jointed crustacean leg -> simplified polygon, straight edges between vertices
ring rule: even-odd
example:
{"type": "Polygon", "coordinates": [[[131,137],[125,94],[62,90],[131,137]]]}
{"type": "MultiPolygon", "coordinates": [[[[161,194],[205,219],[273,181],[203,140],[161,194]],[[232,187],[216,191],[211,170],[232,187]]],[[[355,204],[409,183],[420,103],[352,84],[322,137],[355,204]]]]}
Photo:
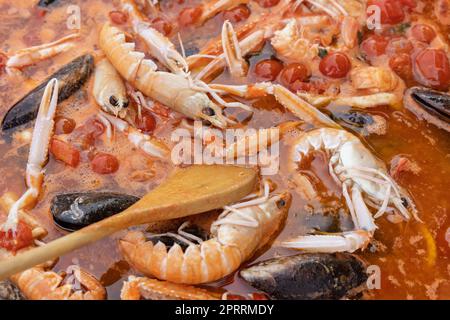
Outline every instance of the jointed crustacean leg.
{"type": "Polygon", "coordinates": [[[357,137],[343,130],[328,128],[323,128],[304,133],[294,145],[291,152],[291,170],[293,171],[306,155],[316,150],[325,150],[329,156],[329,173],[336,183],[342,187],[342,193],[353,220],[355,231],[326,235],[312,235],[300,236],[282,243],[282,246],[303,250],[320,252],[353,251],[365,248],[370,241],[377,227],[373,221],[388,210],[397,210],[406,221],[413,217],[419,220],[413,201],[407,194],[388,174],[384,164],[367,149],[357,137]],[[373,217],[367,205],[377,210],[373,217]]]}
{"type": "Polygon", "coordinates": [[[187,116],[192,119],[203,119],[222,129],[231,121],[224,116],[220,107],[211,100],[210,96],[217,102],[225,107],[229,107],[236,106],[243,107],[243,104],[237,102],[233,103],[226,102],[217,95],[215,91],[202,81],[196,81],[183,74],[176,74],[156,70],[156,66],[154,62],[145,58],[144,53],[134,51],[136,45],[125,41],[125,34],[118,29],[105,23],[100,34],[100,47],[102,48],[109,60],[116,69],[128,82],[145,95],[187,116]]]}
{"type": "Polygon", "coordinates": [[[161,236],[177,239],[169,248],[161,241],[154,242],[147,240],[145,234],[141,232],[129,232],[120,242],[120,248],[126,259],[137,269],[147,275],[177,283],[192,284],[206,283],[220,279],[236,270],[241,264],[252,256],[256,250],[268,242],[278,230],[286,217],[290,202],[290,196],[287,192],[280,195],[268,196],[269,188],[265,187],[267,193],[261,197],[225,207],[225,210],[211,226],[211,237],[205,240],[185,231],[185,223],[181,226],[177,233],[168,233],[161,235],[152,235],[153,240],[161,236]]]}
{"type": "Polygon", "coordinates": [[[34,206],[41,191],[44,175],[43,167],[46,163],[48,155],[48,148],[53,131],[58,95],[58,79],[53,79],[48,82],[43,95],[34,127],[26,171],[26,182],[28,189],[12,206],[9,212],[7,221],[3,227],[6,230],[15,230],[19,217],[19,210],[32,207],[34,206]]]}
{"type": "Polygon", "coordinates": [[[144,41],[149,51],[149,53],[175,74],[187,75],[189,68],[185,59],[176,49],[172,42],[165,36],[155,29],[151,27],[145,16],[140,12],[133,0],[121,0],[122,8],[128,13],[131,18],[134,32],[144,41]]]}
{"type": "Polygon", "coordinates": [[[232,76],[238,77],[242,77],[246,75],[248,70],[248,66],[247,62],[243,58],[238,40],[235,32],[231,23],[228,20],[224,22],[222,29],[222,42],[225,59],[227,63],[229,69],[232,76]]]}
{"type": "MultiPolygon", "coordinates": [[[[67,269],[73,273],[65,276],[50,270],[57,261],[53,260],[18,273],[9,278],[20,290],[27,299],[36,300],[78,300],[82,299],[91,300],[101,300],[106,298],[106,291],[99,281],[78,266],[72,266],[67,269]],[[73,283],[66,282],[71,276],[73,280],[73,283]]],[[[20,210],[19,214],[20,222],[31,229],[31,241],[27,246],[19,249],[28,250],[36,245],[42,245],[41,240],[47,233],[44,227],[30,215],[20,210]]],[[[1,212],[8,212],[16,199],[16,195],[9,193],[5,193],[0,199],[1,212]]],[[[12,253],[3,248],[0,248],[0,260],[11,258],[12,253]]]]}
{"type": "Polygon", "coordinates": [[[79,34],[75,33],[62,38],[50,43],[45,44],[27,48],[19,50],[12,56],[7,60],[6,65],[7,70],[10,69],[19,69],[40,61],[50,58],[58,54],[69,50],[73,48],[74,46],[73,40],[79,36],[79,34]]]}
{"type": "Polygon", "coordinates": [[[249,0],[212,0],[214,1],[210,1],[205,4],[201,5],[202,13],[198,20],[197,21],[198,24],[202,24],[204,23],[215,16],[219,13],[223,11],[231,9],[241,4],[245,4],[249,2],[249,0]]]}
{"type": "Polygon", "coordinates": [[[105,113],[100,114],[109,121],[116,129],[125,134],[130,142],[138,148],[147,154],[151,156],[166,159],[169,153],[169,149],[164,143],[160,141],[155,138],[143,133],[139,130],[132,127],[125,121],[105,113]]]}

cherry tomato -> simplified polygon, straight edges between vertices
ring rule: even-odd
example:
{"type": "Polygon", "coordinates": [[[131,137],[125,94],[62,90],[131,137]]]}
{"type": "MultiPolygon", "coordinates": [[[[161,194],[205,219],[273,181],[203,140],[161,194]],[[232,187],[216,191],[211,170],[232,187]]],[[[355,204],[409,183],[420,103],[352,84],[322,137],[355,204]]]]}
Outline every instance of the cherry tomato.
{"type": "Polygon", "coordinates": [[[414,67],[415,77],[418,82],[425,86],[440,90],[446,90],[450,85],[450,64],[445,51],[440,49],[424,49],[416,57],[414,61],[414,67]]]}
{"type": "Polygon", "coordinates": [[[55,133],[58,134],[68,134],[72,132],[75,128],[76,124],[74,120],[70,118],[62,117],[57,117],[55,120],[55,133]]]}
{"type": "Polygon", "coordinates": [[[121,25],[126,23],[128,19],[128,18],[127,14],[121,11],[112,11],[108,13],[110,18],[113,23],[121,25]]]}
{"type": "Polygon", "coordinates": [[[405,16],[403,9],[404,4],[400,1],[396,0],[368,0],[368,7],[373,5],[379,7],[381,12],[381,24],[396,24],[400,23],[404,20],[405,16]]]}
{"type": "Polygon", "coordinates": [[[171,33],[173,28],[171,24],[162,18],[158,18],[160,17],[153,19],[151,23],[153,28],[154,28],[161,33],[166,36],[167,36],[171,33]]]}
{"type": "Polygon", "coordinates": [[[386,48],[389,42],[387,38],[379,35],[371,35],[361,43],[361,49],[364,54],[369,58],[371,58],[379,56],[385,54],[386,48]]]}
{"type": "Polygon", "coordinates": [[[226,11],[223,14],[224,19],[235,23],[240,22],[247,19],[250,15],[251,14],[250,9],[244,4],[240,4],[242,5],[236,6],[236,7],[226,11]]]}
{"type": "Polygon", "coordinates": [[[261,7],[266,8],[272,7],[277,5],[280,1],[281,0],[256,0],[256,1],[261,7]]]}
{"type": "Polygon", "coordinates": [[[72,145],[64,141],[55,138],[51,140],[50,147],[50,151],[56,159],[61,161],[70,166],[75,167],[79,164],[80,160],[80,154],[78,150],[72,145]]]}
{"type": "Polygon", "coordinates": [[[114,156],[106,153],[97,153],[93,158],[91,162],[91,167],[93,171],[99,174],[109,174],[113,173],[117,171],[119,167],[119,163],[118,159],[114,156]]]}
{"type": "Polygon", "coordinates": [[[411,59],[409,55],[404,53],[401,53],[390,58],[389,63],[390,68],[401,78],[406,81],[409,81],[413,79],[412,64],[411,59]]]}
{"type": "Polygon", "coordinates": [[[389,42],[386,48],[386,53],[390,56],[399,54],[403,53],[410,54],[414,48],[412,42],[407,39],[404,37],[393,37],[389,42]]]}
{"type": "Polygon", "coordinates": [[[293,63],[284,67],[280,74],[280,82],[285,86],[290,88],[290,89],[298,82],[302,82],[306,80],[309,76],[309,74],[308,70],[303,64],[299,63],[293,63]]]}
{"type": "Polygon", "coordinates": [[[279,61],[274,59],[266,59],[258,62],[255,66],[255,67],[254,71],[259,80],[271,81],[275,80],[283,68],[283,64],[279,61]]]}
{"type": "Polygon", "coordinates": [[[178,18],[179,23],[183,26],[187,26],[196,23],[202,14],[203,10],[199,7],[194,7],[196,8],[186,8],[181,11],[178,18]]]}
{"type": "Polygon", "coordinates": [[[416,0],[400,0],[401,4],[408,9],[409,9],[409,11],[413,9],[417,6],[416,0]]]}
{"type": "Polygon", "coordinates": [[[427,25],[423,24],[416,24],[418,25],[414,25],[411,29],[411,35],[417,40],[426,43],[430,43],[435,39],[436,35],[436,33],[433,28],[427,25]]]}
{"type": "Polygon", "coordinates": [[[141,130],[146,133],[150,133],[154,130],[156,125],[156,121],[154,117],[150,112],[146,111],[143,110],[140,119],[136,114],[136,116],[135,120],[137,128],[141,130]]]}
{"type": "Polygon", "coordinates": [[[348,57],[343,53],[338,52],[329,54],[321,60],[319,67],[320,72],[324,75],[331,78],[342,78],[347,75],[351,68],[351,63],[348,57]]]}
{"type": "Polygon", "coordinates": [[[9,251],[16,251],[23,248],[30,246],[33,242],[33,237],[31,228],[26,224],[21,221],[18,221],[17,228],[15,233],[12,232],[12,230],[4,231],[0,231],[0,247],[1,247],[9,251]]]}

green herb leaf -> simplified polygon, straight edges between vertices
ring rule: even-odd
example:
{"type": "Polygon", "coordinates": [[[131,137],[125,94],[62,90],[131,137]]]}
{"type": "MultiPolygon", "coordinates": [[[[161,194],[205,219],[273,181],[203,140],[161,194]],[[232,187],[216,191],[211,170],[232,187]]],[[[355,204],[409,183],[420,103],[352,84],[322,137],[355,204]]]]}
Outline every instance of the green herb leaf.
{"type": "Polygon", "coordinates": [[[322,58],[326,57],[328,54],[328,53],[327,49],[319,47],[318,54],[319,57],[322,58]]]}

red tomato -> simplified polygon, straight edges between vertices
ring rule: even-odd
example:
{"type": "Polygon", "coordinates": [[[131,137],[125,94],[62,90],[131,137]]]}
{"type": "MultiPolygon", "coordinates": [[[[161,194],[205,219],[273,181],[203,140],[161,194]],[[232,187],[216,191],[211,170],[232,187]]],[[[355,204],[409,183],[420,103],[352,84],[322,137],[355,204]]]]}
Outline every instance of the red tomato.
{"type": "Polygon", "coordinates": [[[309,73],[308,70],[303,64],[299,63],[293,63],[284,67],[280,74],[280,81],[283,85],[292,89],[292,86],[296,84],[295,83],[299,82],[303,82],[309,77],[309,73]]]}
{"type": "Polygon", "coordinates": [[[412,9],[414,9],[417,5],[416,0],[400,0],[400,1],[404,7],[406,7],[411,10],[412,9]]]}
{"type": "Polygon", "coordinates": [[[262,293],[253,293],[249,294],[250,299],[253,300],[269,300],[269,299],[266,294],[262,293]]]}
{"type": "Polygon", "coordinates": [[[150,112],[146,111],[145,112],[143,109],[141,118],[140,118],[136,115],[135,121],[136,123],[137,128],[141,130],[146,133],[150,133],[154,130],[156,125],[156,121],[154,117],[150,112]]]}
{"type": "Polygon", "coordinates": [[[181,11],[178,18],[179,23],[183,26],[185,26],[193,24],[198,21],[198,20],[202,14],[202,10],[199,6],[194,8],[186,8],[181,11]]]}
{"type": "Polygon", "coordinates": [[[389,43],[387,38],[379,35],[371,35],[361,43],[361,49],[364,54],[369,58],[371,58],[379,56],[385,54],[386,48],[388,44],[389,43]]]}
{"type": "Polygon", "coordinates": [[[390,68],[401,78],[406,81],[409,81],[413,79],[412,66],[411,58],[408,54],[402,53],[403,54],[396,55],[390,58],[389,63],[390,68]]]}
{"type": "Polygon", "coordinates": [[[447,90],[450,85],[450,64],[445,51],[440,49],[424,49],[416,57],[414,61],[414,67],[415,77],[418,82],[425,86],[440,90],[447,90]]]}
{"type": "Polygon", "coordinates": [[[400,23],[404,20],[405,16],[403,9],[404,4],[398,0],[368,0],[368,6],[374,5],[380,8],[381,14],[381,24],[396,24],[400,23]]]}
{"type": "Polygon", "coordinates": [[[436,33],[433,28],[427,25],[423,24],[416,24],[418,25],[414,25],[411,29],[411,35],[417,40],[426,43],[430,43],[435,39],[436,35],[436,33]]]}
{"type": "Polygon", "coordinates": [[[50,151],[56,159],[61,161],[70,166],[75,167],[79,164],[80,160],[80,153],[74,146],[64,141],[53,138],[51,141],[50,146],[50,151]]]}
{"type": "Polygon", "coordinates": [[[255,67],[254,71],[259,80],[271,81],[275,80],[283,68],[283,64],[279,61],[274,59],[266,59],[258,62],[255,66],[255,67]]]}
{"type": "Polygon", "coordinates": [[[101,174],[108,174],[113,173],[117,171],[119,167],[119,163],[118,159],[114,156],[106,153],[97,153],[93,158],[91,162],[91,167],[94,172],[101,174]]]}
{"type": "Polygon", "coordinates": [[[109,11],[109,16],[112,22],[119,25],[124,24],[127,22],[128,18],[127,14],[121,11],[111,11],[110,13],[109,11]]]}
{"type": "Polygon", "coordinates": [[[155,29],[164,35],[167,36],[172,32],[172,26],[170,23],[163,19],[158,17],[158,18],[153,19],[151,23],[153,28],[155,29]]]}
{"type": "Polygon", "coordinates": [[[347,56],[343,53],[338,52],[329,54],[321,60],[319,67],[320,72],[324,75],[331,78],[342,78],[347,75],[351,68],[351,63],[347,56]]]}
{"type": "Polygon", "coordinates": [[[266,8],[275,6],[281,1],[279,0],[256,0],[257,3],[262,7],[266,8]]]}
{"type": "Polygon", "coordinates": [[[58,134],[68,134],[72,132],[75,128],[76,124],[74,120],[70,118],[63,117],[59,117],[55,119],[55,133],[58,134]]]}
{"type": "Polygon", "coordinates": [[[0,247],[4,248],[9,251],[16,251],[23,248],[30,246],[33,242],[33,237],[31,228],[26,224],[20,221],[18,222],[15,234],[10,230],[6,231],[0,231],[0,247]]]}
{"type": "Polygon", "coordinates": [[[227,294],[226,296],[226,300],[247,300],[244,296],[236,294],[227,294]]]}
{"type": "Polygon", "coordinates": [[[236,7],[226,11],[223,14],[224,19],[235,23],[240,22],[247,19],[250,15],[251,14],[250,9],[244,4],[240,4],[242,5],[236,6],[236,7]]]}
{"type": "Polygon", "coordinates": [[[414,48],[412,43],[409,40],[404,37],[393,37],[389,42],[386,48],[386,53],[391,56],[393,55],[397,55],[403,53],[410,54],[414,48]]]}

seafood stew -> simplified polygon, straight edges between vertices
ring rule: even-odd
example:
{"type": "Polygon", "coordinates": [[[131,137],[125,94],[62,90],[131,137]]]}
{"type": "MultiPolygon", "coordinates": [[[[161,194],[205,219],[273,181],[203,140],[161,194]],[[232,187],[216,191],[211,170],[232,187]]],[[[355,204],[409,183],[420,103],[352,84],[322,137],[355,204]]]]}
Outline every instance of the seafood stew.
{"type": "Polygon", "coordinates": [[[149,193],[177,169],[206,162],[207,157],[180,157],[180,146],[219,151],[222,164],[257,167],[261,177],[253,193],[221,209],[175,220],[167,220],[123,230],[103,240],[17,274],[0,283],[0,299],[450,299],[450,204],[448,198],[450,166],[450,0],[100,0],[0,1],[0,113],[2,117],[0,151],[0,262],[121,212],[149,193]],[[233,131],[247,131],[229,143],[223,138],[233,131]]]}

